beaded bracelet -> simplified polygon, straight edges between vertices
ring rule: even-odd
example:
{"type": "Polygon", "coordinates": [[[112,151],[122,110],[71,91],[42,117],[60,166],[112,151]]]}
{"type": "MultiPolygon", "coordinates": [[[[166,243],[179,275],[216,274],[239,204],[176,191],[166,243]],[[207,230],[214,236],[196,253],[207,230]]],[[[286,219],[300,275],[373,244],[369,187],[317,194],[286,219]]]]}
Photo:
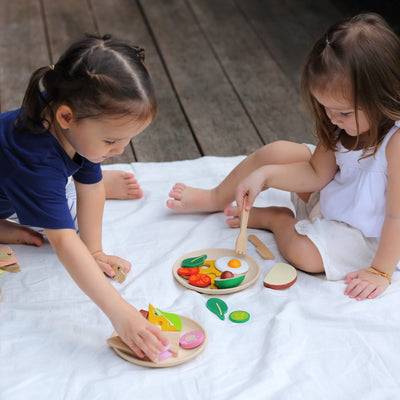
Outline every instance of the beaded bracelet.
{"type": "Polygon", "coordinates": [[[370,268],[366,268],[366,270],[374,274],[382,276],[386,278],[389,282],[390,285],[391,283],[391,278],[387,273],[383,272],[372,266],[368,267],[370,268]]]}

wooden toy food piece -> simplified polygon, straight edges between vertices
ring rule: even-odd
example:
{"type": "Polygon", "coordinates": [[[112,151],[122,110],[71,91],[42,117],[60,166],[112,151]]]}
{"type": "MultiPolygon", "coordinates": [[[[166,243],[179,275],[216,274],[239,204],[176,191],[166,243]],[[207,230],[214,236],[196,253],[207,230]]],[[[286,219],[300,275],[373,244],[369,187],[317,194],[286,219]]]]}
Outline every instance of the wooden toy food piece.
{"type": "Polygon", "coordinates": [[[21,269],[18,263],[18,260],[11,248],[8,246],[0,246],[0,269],[4,271],[13,272],[15,273],[20,271],[21,269]]]}
{"type": "Polygon", "coordinates": [[[117,280],[120,283],[124,282],[126,278],[126,274],[124,273],[123,268],[122,266],[118,264],[114,264],[113,267],[113,269],[115,273],[114,277],[112,277],[113,280],[117,280]]]}
{"type": "Polygon", "coordinates": [[[214,280],[214,284],[218,287],[216,288],[223,289],[230,288],[238,286],[242,283],[245,277],[244,273],[243,275],[235,276],[231,278],[222,279],[220,278],[215,278],[214,280]]]}
{"type": "Polygon", "coordinates": [[[296,282],[297,278],[297,273],[296,269],[292,266],[288,264],[284,263],[276,263],[266,276],[264,279],[264,286],[273,289],[279,290],[288,288],[296,282]]]}
{"type": "Polygon", "coordinates": [[[203,265],[200,269],[200,273],[208,275],[211,279],[210,289],[217,289],[217,288],[214,283],[214,279],[221,276],[222,271],[220,271],[216,268],[215,264],[215,260],[206,260],[203,265]]]}
{"type": "Polygon", "coordinates": [[[197,273],[199,274],[190,275],[188,280],[190,284],[191,284],[198,287],[205,287],[211,284],[211,277],[203,273],[197,273]]]}
{"type": "Polygon", "coordinates": [[[179,331],[183,330],[182,329],[182,321],[180,317],[176,314],[172,313],[168,313],[160,310],[161,309],[156,308],[156,313],[160,314],[158,315],[163,315],[169,322],[171,324],[179,331]]]}
{"type": "Polygon", "coordinates": [[[188,278],[191,275],[198,274],[200,270],[199,267],[190,267],[192,268],[184,267],[180,267],[177,271],[177,273],[181,276],[188,278]]]}
{"type": "Polygon", "coordinates": [[[197,347],[203,343],[205,338],[204,339],[204,334],[200,331],[199,330],[195,330],[187,333],[182,336],[179,341],[181,347],[185,349],[192,349],[197,347]]]}
{"type": "Polygon", "coordinates": [[[250,317],[250,314],[247,312],[242,310],[238,310],[230,313],[229,318],[232,322],[239,323],[243,323],[248,321],[250,317]]]}
{"type": "Polygon", "coordinates": [[[208,298],[206,305],[209,310],[218,316],[221,320],[225,320],[225,315],[228,309],[227,305],[224,301],[217,298],[210,298],[209,300],[208,298]]]}
{"type": "MultiPolygon", "coordinates": [[[[159,314],[154,307],[150,303],[149,305],[148,318],[149,322],[153,323],[155,325],[160,326],[162,331],[178,331],[179,329],[170,321],[163,315],[159,315],[159,314]]],[[[179,316],[175,316],[180,319],[179,316]]]]}
{"type": "Polygon", "coordinates": [[[222,272],[222,273],[220,277],[220,279],[224,279],[233,278],[234,276],[234,274],[230,271],[226,271],[222,272]]]}
{"type": "Polygon", "coordinates": [[[270,259],[274,259],[275,257],[274,255],[266,245],[255,235],[249,235],[248,238],[251,243],[256,246],[256,250],[260,255],[262,257],[265,259],[269,260],[270,259]]]}
{"type": "Polygon", "coordinates": [[[181,266],[187,268],[198,267],[204,264],[205,259],[206,261],[207,255],[205,254],[197,257],[195,257],[187,258],[182,261],[181,266]]]}

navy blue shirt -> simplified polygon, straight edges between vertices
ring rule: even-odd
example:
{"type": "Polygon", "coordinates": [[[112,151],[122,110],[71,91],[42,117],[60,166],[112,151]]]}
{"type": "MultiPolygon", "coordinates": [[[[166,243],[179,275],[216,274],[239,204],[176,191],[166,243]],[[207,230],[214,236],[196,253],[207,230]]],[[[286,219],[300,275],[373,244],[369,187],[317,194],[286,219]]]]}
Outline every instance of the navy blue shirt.
{"type": "Polygon", "coordinates": [[[16,130],[14,125],[20,110],[14,110],[0,115],[0,219],[4,219],[16,213],[21,224],[32,226],[52,229],[75,228],[68,206],[65,189],[68,179],[71,175],[78,183],[91,184],[99,182],[102,178],[102,174],[100,164],[91,162],[77,154],[71,159],[54,136],[48,131],[41,133],[36,133],[26,130],[16,130]]]}

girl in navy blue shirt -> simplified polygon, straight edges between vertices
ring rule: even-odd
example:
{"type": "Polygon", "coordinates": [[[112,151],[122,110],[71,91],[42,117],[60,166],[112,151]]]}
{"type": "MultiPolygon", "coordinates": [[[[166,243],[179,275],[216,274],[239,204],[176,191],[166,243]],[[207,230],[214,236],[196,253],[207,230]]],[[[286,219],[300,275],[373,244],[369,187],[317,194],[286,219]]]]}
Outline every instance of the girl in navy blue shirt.
{"type": "MultiPolygon", "coordinates": [[[[124,300],[103,274],[113,275],[112,265],[120,264],[127,273],[130,269],[130,263],[118,257],[105,254],[102,249],[101,231],[105,194],[105,189],[100,163],[115,154],[121,154],[131,139],[145,129],[155,117],[157,106],[151,79],[144,64],[144,54],[142,49],[107,36],[101,37],[89,36],[70,46],[55,65],[39,68],[32,75],[20,110],[12,111],[0,115],[0,243],[27,243],[41,245],[43,237],[29,226],[42,228],[59,259],[79,286],[106,314],[121,337],[140,357],[146,355],[154,360],[168,342],[159,329],[144,319],[136,309],[124,300]],[[79,236],[76,231],[66,195],[66,185],[71,175],[76,189],[79,236]],[[6,219],[14,214],[18,215],[19,225],[6,219]]],[[[140,189],[135,194],[140,197],[140,189]]]]}

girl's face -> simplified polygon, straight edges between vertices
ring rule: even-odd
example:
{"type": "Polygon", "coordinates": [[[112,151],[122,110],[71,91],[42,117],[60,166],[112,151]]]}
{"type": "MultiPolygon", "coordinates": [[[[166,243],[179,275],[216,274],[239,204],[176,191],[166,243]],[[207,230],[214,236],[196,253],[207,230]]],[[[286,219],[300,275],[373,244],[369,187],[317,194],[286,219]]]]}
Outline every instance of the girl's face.
{"type": "Polygon", "coordinates": [[[313,91],[312,93],[316,100],[323,106],[328,117],[334,125],[343,130],[350,136],[356,136],[368,132],[370,128],[369,123],[365,114],[361,109],[354,110],[354,106],[349,100],[339,96],[333,96],[330,91],[326,90],[327,91],[313,91]],[[356,115],[358,120],[358,132],[357,130],[356,115]]]}
{"type": "Polygon", "coordinates": [[[72,156],[75,152],[92,162],[99,163],[116,154],[121,154],[129,143],[131,139],[144,130],[150,123],[150,121],[138,121],[134,120],[129,116],[123,116],[119,117],[105,117],[97,119],[85,119],[76,121],[71,117],[67,124],[64,136],[60,142],[69,155],[72,156]]]}

